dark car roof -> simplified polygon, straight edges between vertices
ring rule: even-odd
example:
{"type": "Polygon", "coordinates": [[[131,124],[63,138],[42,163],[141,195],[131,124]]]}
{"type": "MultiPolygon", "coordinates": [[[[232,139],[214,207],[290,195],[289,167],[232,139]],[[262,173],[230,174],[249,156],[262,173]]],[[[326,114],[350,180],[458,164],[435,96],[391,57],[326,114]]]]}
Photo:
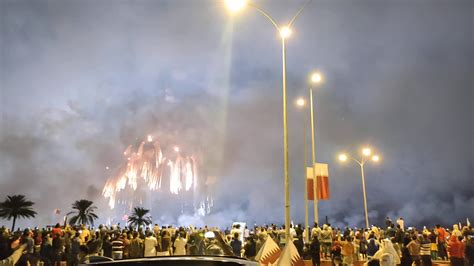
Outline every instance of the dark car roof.
{"type": "Polygon", "coordinates": [[[259,264],[256,262],[247,260],[235,257],[215,256],[167,256],[163,257],[144,258],[136,259],[131,259],[111,261],[106,261],[91,263],[88,265],[147,265],[170,266],[232,266],[249,265],[256,266],[259,264]]]}

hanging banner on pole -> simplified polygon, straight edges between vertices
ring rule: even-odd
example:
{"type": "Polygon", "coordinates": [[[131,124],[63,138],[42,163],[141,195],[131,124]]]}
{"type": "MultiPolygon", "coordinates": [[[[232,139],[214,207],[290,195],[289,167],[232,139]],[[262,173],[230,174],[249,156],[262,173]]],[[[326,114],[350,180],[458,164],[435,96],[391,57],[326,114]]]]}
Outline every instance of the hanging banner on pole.
{"type": "Polygon", "coordinates": [[[315,167],[317,182],[317,186],[318,190],[317,192],[317,196],[319,200],[327,200],[330,198],[329,187],[329,181],[328,164],[318,163],[316,163],[315,167]]]}
{"type": "MultiPolygon", "coordinates": [[[[314,168],[316,176],[317,184],[317,196],[318,200],[327,200],[330,198],[329,183],[328,164],[316,163],[314,168]]],[[[308,191],[307,190],[308,200],[314,200],[313,185],[313,168],[307,167],[306,171],[307,181],[307,185],[308,191]]]]}
{"type": "Polygon", "coordinates": [[[307,167],[306,169],[306,173],[307,191],[307,199],[310,200],[314,200],[313,185],[313,168],[311,167],[307,167]]]}

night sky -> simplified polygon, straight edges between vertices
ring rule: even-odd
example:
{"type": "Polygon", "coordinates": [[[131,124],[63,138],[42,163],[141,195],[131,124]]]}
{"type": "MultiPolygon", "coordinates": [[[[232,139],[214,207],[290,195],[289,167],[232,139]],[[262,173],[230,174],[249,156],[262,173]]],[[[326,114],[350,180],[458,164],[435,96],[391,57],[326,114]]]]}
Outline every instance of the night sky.
{"type": "MultiPolygon", "coordinates": [[[[230,16],[221,0],[83,0],[0,0],[0,200],[11,194],[23,194],[33,201],[39,214],[35,219],[19,221],[21,226],[50,224],[54,219],[54,208],[68,212],[73,201],[83,198],[94,200],[102,223],[109,212],[101,193],[108,174],[104,167],[120,165],[125,147],[152,134],[202,156],[206,174],[217,176],[214,212],[208,217],[169,217],[159,223],[193,222],[226,225],[238,219],[250,223],[283,223],[283,148],[281,74],[281,48],[278,34],[264,17],[249,8],[234,16],[230,16]]],[[[358,156],[361,146],[370,145],[382,156],[381,163],[365,165],[370,223],[382,223],[385,217],[404,217],[407,225],[433,225],[438,222],[447,225],[474,218],[474,187],[473,2],[468,0],[399,0],[314,0],[295,22],[292,35],[287,41],[287,61],[291,195],[291,218],[296,223],[304,222],[303,193],[303,124],[308,115],[295,107],[294,99],[308,94],[308,74],[316,68],[325,74],[325,83],[316,89],[316,161],[329,163],[331,200],[320,203],[320,221],[326,216],[332,224],[362,226],[364,217],[361,182],[358,166],[354,164],[341,165],[336,159],[339,152],[346,151],[358,156]]],[[[299,0],[255,1],[282,24],[290,19],[305,1],[299,0]]],[[[172,200],[158,203],[168,207],[152,217],[162,217],[168,208],[178,208],[172,200]]],[[[3,219],[0,224],[11,225],[3,219]]]]}

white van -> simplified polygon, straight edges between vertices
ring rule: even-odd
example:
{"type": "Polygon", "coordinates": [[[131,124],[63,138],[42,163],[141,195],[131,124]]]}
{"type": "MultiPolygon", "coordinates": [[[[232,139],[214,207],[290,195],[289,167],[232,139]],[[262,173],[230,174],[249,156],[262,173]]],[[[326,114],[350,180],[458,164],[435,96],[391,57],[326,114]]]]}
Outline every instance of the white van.
{"type": "Polygon", "coordinates": [[[239,236],[239,240],[243,242],[241,243],[244,243],[244,232],[246,225],[246,223],[242,222],[235,222],[232,224],[232,228],[231,233],[232,237],[235,232],[238,232],[239,236]],[[239,225],[239,229],[235,228],[236,225],[239,225]]]}

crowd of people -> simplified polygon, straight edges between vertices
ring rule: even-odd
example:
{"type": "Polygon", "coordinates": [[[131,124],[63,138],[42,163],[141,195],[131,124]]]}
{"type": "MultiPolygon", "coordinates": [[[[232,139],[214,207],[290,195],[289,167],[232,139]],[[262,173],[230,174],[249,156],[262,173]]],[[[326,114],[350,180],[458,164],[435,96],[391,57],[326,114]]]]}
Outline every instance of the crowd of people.
{"type": "Polygon", "coordinates": [[[312,252],[313,260],[313,265],[317,265],[321,258],[330,259],[333,264],[351,265],[356,261],[364,260],[369,265],[398,265],[407,266],[416,265],[431,266],[434,260],[449,260],[451,265],[458,266],[474,266],[474,231],[470,224],[461,228],[457,223],[450,229],[444,228],[438,224],[432,228],[424,227],[420,229],[412,227],[405,228],[403,219],[398,219],[395,225],[388,217],[384,228],[373,226],[369,229],[355,229],[347,228],[343,231],[337,229],[333,230],[328,224],[322,227],[314,226],[311,232],[312,242],[318,242],[315,246],[319,248],[320,253],[312,252]]]}
{"type": "MultiPolygon", "coordinates": [[[[0,253],[1,265],[40,265],[59,265],[61,261],[71,265],[89,261],[95,257],[108,257],[115,260],[162,256],[185,255],[222,255],[242,257],[253,260],[269,237],[282,248],[287,244],[286,229],[275,225],[256,226],[251,229],[237,225],[221,230],[214,228],[177,227],[152,225],[144,227],[99,226],[97,229],[84,226],[57,225],[51,228],[19,230],[12,232],[2,226],[0,230],[0,253]]],[[[325,224],[321,227],[316,224],[307,231],[300,225],[290,226],[290,239],[303,259],[312,261],[314,265],[320,265],[321,260],[329,260],[335,265],[352,265],[356,261],[364,261],[369,265],[403,265],[430,266],[433,260],[448,260],[455,266],[474,266],[474,230],[469,224],[459,229],[459,225],[454,225],[451,230],[438,225],[432,228],[405,228],[402,218],[395,223],[387,219],[385,226],[365,229],[349,228],[332,228],[330,224],[325,224]]]]}

